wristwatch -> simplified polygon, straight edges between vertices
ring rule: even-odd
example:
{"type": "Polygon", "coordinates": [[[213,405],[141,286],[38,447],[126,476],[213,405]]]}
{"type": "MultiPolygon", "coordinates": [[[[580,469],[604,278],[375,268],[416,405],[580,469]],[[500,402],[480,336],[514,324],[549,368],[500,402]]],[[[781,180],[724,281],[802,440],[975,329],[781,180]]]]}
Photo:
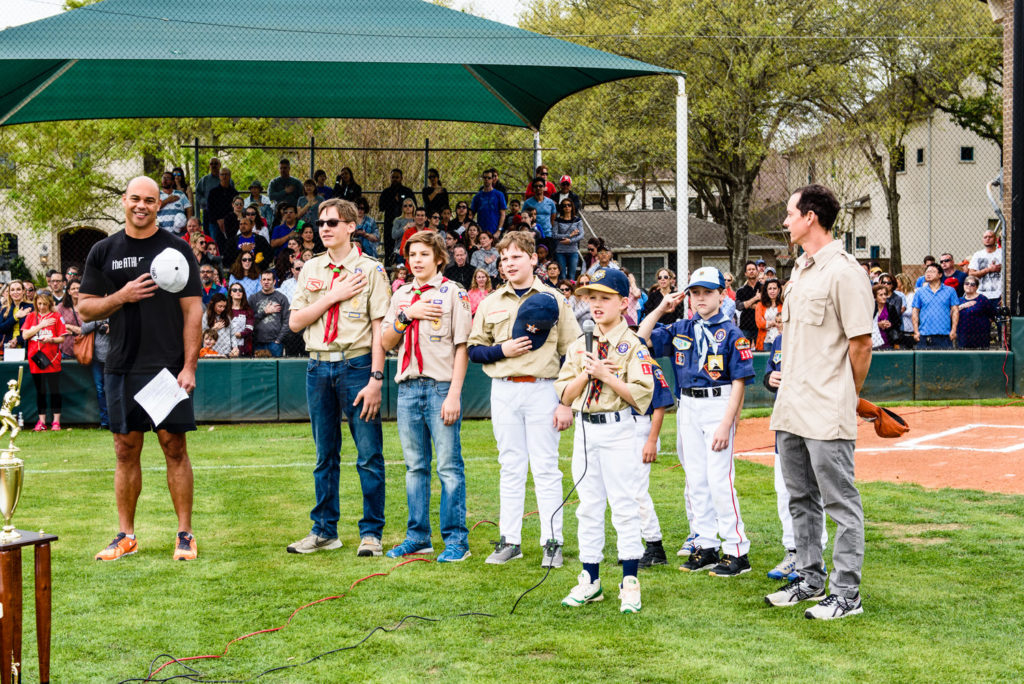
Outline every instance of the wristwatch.
{"type": "Polygon", "coordinates": [[[411,319],[406,315],[404,311],[399,311],[396,317],[397,321],[403,326],[407,326],[411,323],[411,319]]]}
{"type": "Polygon", "coordinates": [[[379,381],[383,381],[384,377],[383,371],[372,371],[370,375],[371,378],[379,381]]]}

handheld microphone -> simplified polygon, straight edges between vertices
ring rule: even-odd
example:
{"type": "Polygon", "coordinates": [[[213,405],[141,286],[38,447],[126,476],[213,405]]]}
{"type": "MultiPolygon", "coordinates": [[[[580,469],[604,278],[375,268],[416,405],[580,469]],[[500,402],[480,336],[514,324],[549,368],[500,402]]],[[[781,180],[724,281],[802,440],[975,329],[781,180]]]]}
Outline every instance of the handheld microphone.
{"type": "Polygon", "coordinates": [[[584,321],[581,327],[585,337],[585,342],[586,350],[588,353],[593,351],[594,334],[595,324],[593,320],[589,319],[584,321]]]}

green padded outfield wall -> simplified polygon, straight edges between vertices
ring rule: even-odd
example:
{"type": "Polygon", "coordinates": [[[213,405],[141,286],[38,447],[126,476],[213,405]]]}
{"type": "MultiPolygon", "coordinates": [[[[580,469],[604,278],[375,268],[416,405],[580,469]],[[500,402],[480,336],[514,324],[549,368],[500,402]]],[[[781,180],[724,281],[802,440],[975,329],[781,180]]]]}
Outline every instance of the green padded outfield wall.
{"type": "MultiPolygon", "coordinates": [[[[1024,368],[1016,368],[1014,352],[994,351],[895,351],[874,354],[863,394],[866,399],[879,402],[894,401],[995,398],[1007,396],[1007,390],[1018,391],[1024,388],[1024,368]]],[[[206,360],[199,362],[194,400],[197,422],[260,422],[308,420],[305,385],[307,358],[288,359],[206,360]]],[[[65,361],[61,375],[61,390],[63,401],[62,424],[98,424],[98,409],[91,372],[74,361],[65,361]]],[[[466,419],[485,419],[490,417],[490,380],[479,365],[470,363],[463,390],[463,414],[466,419]]],[[[19,364],[25,369],[21,406],[16,410],[23,413],[25,425],[30,429],[37,420],[35,390],[26,363],[0,363],[0,383],[16,377],[19,364]]],[[[770,407],[775,397],[761,384],[768,354],[757,352],[754,356],[755,381],[747,387],[744,406],[748,408],[770,407]]],[[[396,359],[388,358],[382,395],[382,418],[394,421],[397,412],[396,359]]],[[[1014,328],[1013,347],[1024,352],[1024,318],[1014,328]]],[[[669,371],[666,375],[674,391],[674,375],[669,371]]],[[[658,359],[664,369],[669,367],[668,359],[658,359]]]]}

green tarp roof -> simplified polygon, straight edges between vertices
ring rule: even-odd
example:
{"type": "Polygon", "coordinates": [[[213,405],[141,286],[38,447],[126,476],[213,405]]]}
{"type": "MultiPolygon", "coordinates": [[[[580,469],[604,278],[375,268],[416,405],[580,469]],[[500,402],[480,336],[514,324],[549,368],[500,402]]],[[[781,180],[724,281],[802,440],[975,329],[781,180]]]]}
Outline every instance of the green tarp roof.
{"type": "Polygon", "coordinates": [[[564,97],[600,83],[642,75],[676,72],[415,0],[106,0],[97,4],[0,32],[0,123],[9,124],[51,120],[181,116],[198,117],[296,117],[377,118],[475,121],[538,128],[545,113],[564,97]]]}

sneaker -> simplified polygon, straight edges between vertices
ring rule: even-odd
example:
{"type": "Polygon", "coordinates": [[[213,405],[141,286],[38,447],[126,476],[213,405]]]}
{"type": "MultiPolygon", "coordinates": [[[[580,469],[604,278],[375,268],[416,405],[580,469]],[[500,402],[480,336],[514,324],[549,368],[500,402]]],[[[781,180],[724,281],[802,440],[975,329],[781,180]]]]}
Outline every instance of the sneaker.
{"type": "Polygon", "coordinates": [[[429,542],[417,542],[407,539],[389,551],[385,555],[390,558],[398,558],[411,555],[428,555],[433,553],[433,548],[429,542]]]}
{"type": "Polygon", "coordinates": [[[46,426],[44,420],[40,419],[37,423],[33,429],[33,431],[37,432],[46,431],[46,426]]]}
{"type": "Polygon", "coordinates": [[[375,557],[383,555],[383,549],[380,540],[376,537],[370,536],[366,536],[361,539],[360,545],[357,550],[357,557],[375,557]]]}
{"type": "Polygon", "coordinates": [[[695,543],[697,536],[695,533],[691,533],[686,539],[683,545],[677,553],[677,556],[682,557],[690,557],[696,548],[695,543]]]}
{"type": "Polygon", "coordinates": [[[459,562],[468,559],[471,555],[470,550],[465,546],[456,544],[448,546],[440,553],[436,559],[438,563],[451,562],[459,562]]]}
{"type": "Polygon", "coordinates": [[[831,594],[816,605],[806,610],[804,615],[808,619],[817,619],[826,620],[837,619],[863,613],[862,603],[859,595],[853,599],[831,594]]]}
{"type": "Polygon", "coordinates": [[[745,573],[751,570],[747,554],[736,556],[724,554],[718,564],[709,571],[709,575],[719,577],[728,577],[737,576],[745,573]]]}
{"type": "Polygon", "coordinates": [[[620,613],[636,613],[640,611],[641,607],[641,596],[639,580],[635,577],[629,576],[623,578],[623,582],[619,585],[620,613]]]}
{"type": "Polygon", "coordinates": [[[189,532],[179,531],[177,535],[177,541],[173,557],[174,560],[188,561],[197,559],[197,545],[194,536],[189,532]]]}
{"type": "Polygon", "coordinates": [[[785,556],[773,569],[767,572],[768,578],[779,580],[786,579],[791,581],[790,574],[796,575],[796,566],[797,558],[795,549],[787,549],[785,556]]]}
{"type": "Polygon", "coordinates": [[[59,422],[58,421],[54,421],[51,426],[51,431],[59,431],[61,430],[61,426],[59,422]]]}
{"type": "Polygon", "coordinates": [[[705,549],[697,546],[686,563],[678,568],[682,571],[695,572],[715,567],[719,563],[720,559],[717,549],[705,549]]]}
{"type": "MultiPolygon", "coordinates": [[[[789,581],[793,581],[801,578],[800,573],[794,568],[788,575],[785,579],[789,581]]],[[[827,579],[829,572],[828,574],[827,563],[823,563],[822,569],[822,573],[827,579]]]]}
{"type": "Polygon", "coordinates": [[[654,565],[667,565],[667,558],[661,541],[646,542],[645,551],[639,562],[639,568],[644,569],[648,568],[654,565]]]}
{"type": "Polygon", "coordinates": [[[109,545],[95,556],[95,560],[106,561],[112,561],[117,560],[125,556],[135,554],[138,549],[137,540],[128,537],[126,533],[120,532],[109,545]]]}
{"type": "Polygon", "coordinates": [[[562,601],[562,606],[573,607],[579,607],[588,603],[602,601],[604,598],[600,582],[600,577],[596,580],[592,581],[588,572],[584,569],[578,577],[578,583],[562,601]]]}
{"type": "Polygon", "coordinates": [[[337,538],[331,538],[321,537],[315,533],[311,533],[302,539],[289,545],[286,549],[288,553],[299,554],[307,554],[322,550],[331,550],[339,548],[344,544],[337,538]]]}
{"type": "Polygon", "coordinates": [[[498,542],[494,542],[495,550],[485,561],[484,563],[500,565],[504,564],[511,560],[523,558],[520,544],[510,544],[505,542],[505,538],[503,535],[498,542]]]}
{"type": "Polygon", "coordinates": [[[549,567],[555,569],[563,567],[563,554],[561,545],[558,545],[555,549],[553,555],[549,555],[547,548],[545,548],[541,563],[541,567],[545,568],[549,567]]]}
{"type": "Polygon", "coordinates": [[[797,579],[790,582],[772,594],[765,596],[765,601],[768,605],[778,607],[785,607],[794,605],[802,601],[820,601],[825,598],[824,588],[815,588],[801,580],[797,579]]]}

